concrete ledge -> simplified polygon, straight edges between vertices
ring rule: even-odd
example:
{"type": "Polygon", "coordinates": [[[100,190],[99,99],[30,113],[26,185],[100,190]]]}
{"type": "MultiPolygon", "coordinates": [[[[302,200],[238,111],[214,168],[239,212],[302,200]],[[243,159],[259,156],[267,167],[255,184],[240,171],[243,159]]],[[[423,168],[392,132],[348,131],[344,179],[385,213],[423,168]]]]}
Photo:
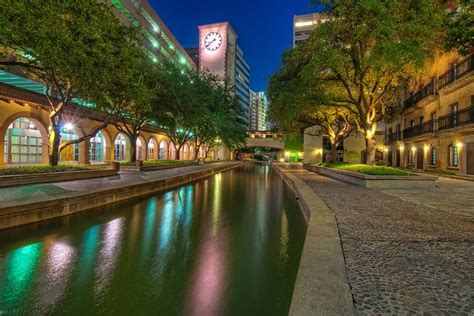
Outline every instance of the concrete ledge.
{"type": "Polygon", "coordinates": [[[296,172],[283,170],[277,163],[272,166],[294,192],[307,222],[307,230],[299,267],[292,298],[289,315],[355,315],[355,310],[346,271],[343,253],[335,216],[322,200],[314,192],[309,186],[299,179],[296,172]]]}
{"type": "Polygon", "coordinates": [[[342,170],[335,169],[318,166],[305,165],[303,168],[334,179],[370,189],[411,189],[430,188],[434,188],[436,183],[437,177],[424,175],[394,176],[381,176],[369,175],[342,170]]]}
{"type": "Polygon", "coordinates": [[[80,171],[55,172],[49,173],[26,174],[16,175],[12,175],[0,176],[0,187],[5,187],[25,185],[54,182],[58,182],[71,181],[95,178],[106,177],[117,175],[117,170],[108,168],[107,169],[103,169],[80,171]]]}
{"type": "Polygon", "coordinates": [[[242,162],[229,165],[223,166],[188,173],[183,175],[157,180],[145,180],[141,183],[110,189],[99,189],[91,192],[83,193],[73,193],[69,195],[44,201],[25,203],[17,203],[10,205],[4,205],[0,207],[0,229],[4,229],[72,214],[110,204],[169,190],[190,183],[217,173],[232,169],[241,166],[242,162]]]}
{"type": "Polygon", "coordinates": [[[119,170],[126,171],[137,171],[135,172],[141,171],[145,171],[143,172],[150,171],[155,171],[169,169],[183,167],[195,165],[198,165],[198,163],[193,161],[192,162],[186,163],[177,163],[173,164],[173,163],[168,164],[154,165],[143,165],[139,168],[138,166],[125,166],[121,165],[119,170]]]}

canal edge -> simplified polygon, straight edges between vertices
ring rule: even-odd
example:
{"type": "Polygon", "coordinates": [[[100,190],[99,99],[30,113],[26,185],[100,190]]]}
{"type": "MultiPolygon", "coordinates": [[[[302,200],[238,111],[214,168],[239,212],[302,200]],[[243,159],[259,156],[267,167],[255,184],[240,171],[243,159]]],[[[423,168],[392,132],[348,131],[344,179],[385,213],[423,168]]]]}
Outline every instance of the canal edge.
{"type": "Polygon", "coordinates": [[[98,207],[104,206],[115,203],[175,189],[181,186],[207,178],[215,174],[225,172],[243,165],[243,163],[236,162],[226,165],[182,174],[157,180],[146,180],[142,182],[119,187],[102,189],[55,198],[51,198],[41,201],[33,201],[26,203],[17,203],[9,205],[5,207],[0,206],[0,230],[3,230],[24,225],[36,223],[74,214],[76,213],[94,210],[98,207]]]}
{"type": "Polygon", "coordinates": [[[307,229],[290,307],[289,315],[355,315],[355,308],[346,269],[344,255],[335,216],[322,199],[305,183],[293,173],[284,171],[277,163],[272,167],[294,193],[307,224],[307,229]]]}

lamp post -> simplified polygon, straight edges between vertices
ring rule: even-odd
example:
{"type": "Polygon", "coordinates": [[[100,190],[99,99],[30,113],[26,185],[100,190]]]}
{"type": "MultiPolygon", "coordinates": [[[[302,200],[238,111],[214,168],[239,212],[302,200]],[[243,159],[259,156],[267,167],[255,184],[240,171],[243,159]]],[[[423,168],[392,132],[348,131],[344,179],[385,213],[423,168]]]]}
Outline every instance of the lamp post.
{"type": "Polygon", "coordinates": [[[217,160],[221,160],[219,158],[219,145],[222,141],[218,138],[215,140],[216,142],[217,147],[216,152],[217,160]]]}

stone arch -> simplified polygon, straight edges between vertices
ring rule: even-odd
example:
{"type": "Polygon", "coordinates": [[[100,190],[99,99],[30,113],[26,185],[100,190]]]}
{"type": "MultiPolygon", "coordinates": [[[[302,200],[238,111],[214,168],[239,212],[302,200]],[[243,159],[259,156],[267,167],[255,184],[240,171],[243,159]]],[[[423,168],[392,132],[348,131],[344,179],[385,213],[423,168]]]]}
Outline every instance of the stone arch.
{"type": "MultiPolygon", "coordinates": [[[[112,147],[113,147],[111,138],[110,133],[107,128],[103,128],[100,130],[87,141],[85,142],[88,149],[87,159],[92,162],[103,162],[112,160],[111,155],[112,147]],[[99,132],[102,135],[99,138],[99,132]]],[[[90,129],[91,133],[95,127],[90,129]]]]}
{"type": "Polygon", "coordinates": [[[125,161],[130,160],[130,141],[127,135],[123,133],[119,132],[117,132],[114,137],[113,140],[113,155],[112,157],[114,161],[125,161]]]}
{"type": "Polygon", "coordinates": [[[182,147],[181,149],[180,158],[182,160],[188,160],[189,158],[189,146],[186,142],[182,147]]]}
{"type": "Polygon", "coordinates": [[[48,154],[48,125],[41,116],[34,113],[28,112],[17,112],[9,117],[5,120],[0,128],[0,165],[6,163],[5,158],[5,139],[6,133],[10,125],[18,119],[25,118],[33,122],[33,123],[38,130],[40,134],[41,138],[41,163],[46,163],[49,161],[48,154]]]}
{"type": "Polygon", "coordinates": [[[136,146],[136,160],[140,160],[142,161],[147,160],[147,143],[142,135],[139,135],[137,139],[136,146]]]}
{"type": "Polygon", "coordinates": [[[189,151],[188,158],[189,160],[193,160],[195,157],[195,145],[191,143],[189,146],[189,151]]]}
{"type": "Polygon", "coordinates": [[[159,144],[159,158],[160,160],[173,159],[173,158],[171,155],[170,157],[169,148],[170,150],[169,145],[165,140],[161,140],[159,144]]]}
{"type": "Polygon", "coordinates": [[[159,149],[158,146],[158,142],[155,136],[151,135],[153,136],[150,136],[147,142],[147,156],[148,160],[155,160],[159,159],[158,156],[159,149]]]}

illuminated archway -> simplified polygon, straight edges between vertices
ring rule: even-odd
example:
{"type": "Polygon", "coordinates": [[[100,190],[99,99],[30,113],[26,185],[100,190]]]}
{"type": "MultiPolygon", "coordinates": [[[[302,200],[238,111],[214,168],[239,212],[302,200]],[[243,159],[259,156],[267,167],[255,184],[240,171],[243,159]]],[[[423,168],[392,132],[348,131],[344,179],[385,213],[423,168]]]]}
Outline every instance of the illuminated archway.
{"type": "Polygon", "coordinates": [[[166,141],[162,140],[160,143],[159,148],[159,159],[161,160],[172,159],[173,157],[174,156],[169,156],[168,149],[168,145],[166,141]]]}
{"type": "Polygon", "coordinates": [[[4,133],[4,139],[5,143],[4,152],[4,162],[7,164],[32,164],[45,163],[48,161],[47,150],[48,139],[46,129],[41,122],[33,118],[20,117],[13,120],[4,133]]]}
{"type": "Polygon", "coordinates": [[[170,160],[171,158],[172,160],[176,158],[176,149],[173,143],[171,141],[169,145],[169,151],[168,149],[169,154],[168,156],[170,160]]]}
{"type": "Polygon", "coordinates": [[[117,161],[122,161],[126,160],[127,156],[127,142],[125,136],[121,133],[119,133],[116,137],[114,141],[114,160],[117,161]]]}
{"type": "Polygon", "coordinates": [[[195,148],[193,144],[192,143],[189,147],[189,155],[188,159],[191,160],[195,158],[194,155],[195,157],[195,148]]]}
{"type": "Polygon", "coordinates": [[[140,136],[137,138],[136,147],[136,160],[141,160],[139,161],[147,160],[147,149],[146,144],[147,144],[142,136],[140,136]]]}
{"type": "Polygon", "coordinates": [[[156,139],[153,137],[151,137],[148,142],[148,160],[155,160],[159,159],[158,156],[158,147],[156,139]]]}

